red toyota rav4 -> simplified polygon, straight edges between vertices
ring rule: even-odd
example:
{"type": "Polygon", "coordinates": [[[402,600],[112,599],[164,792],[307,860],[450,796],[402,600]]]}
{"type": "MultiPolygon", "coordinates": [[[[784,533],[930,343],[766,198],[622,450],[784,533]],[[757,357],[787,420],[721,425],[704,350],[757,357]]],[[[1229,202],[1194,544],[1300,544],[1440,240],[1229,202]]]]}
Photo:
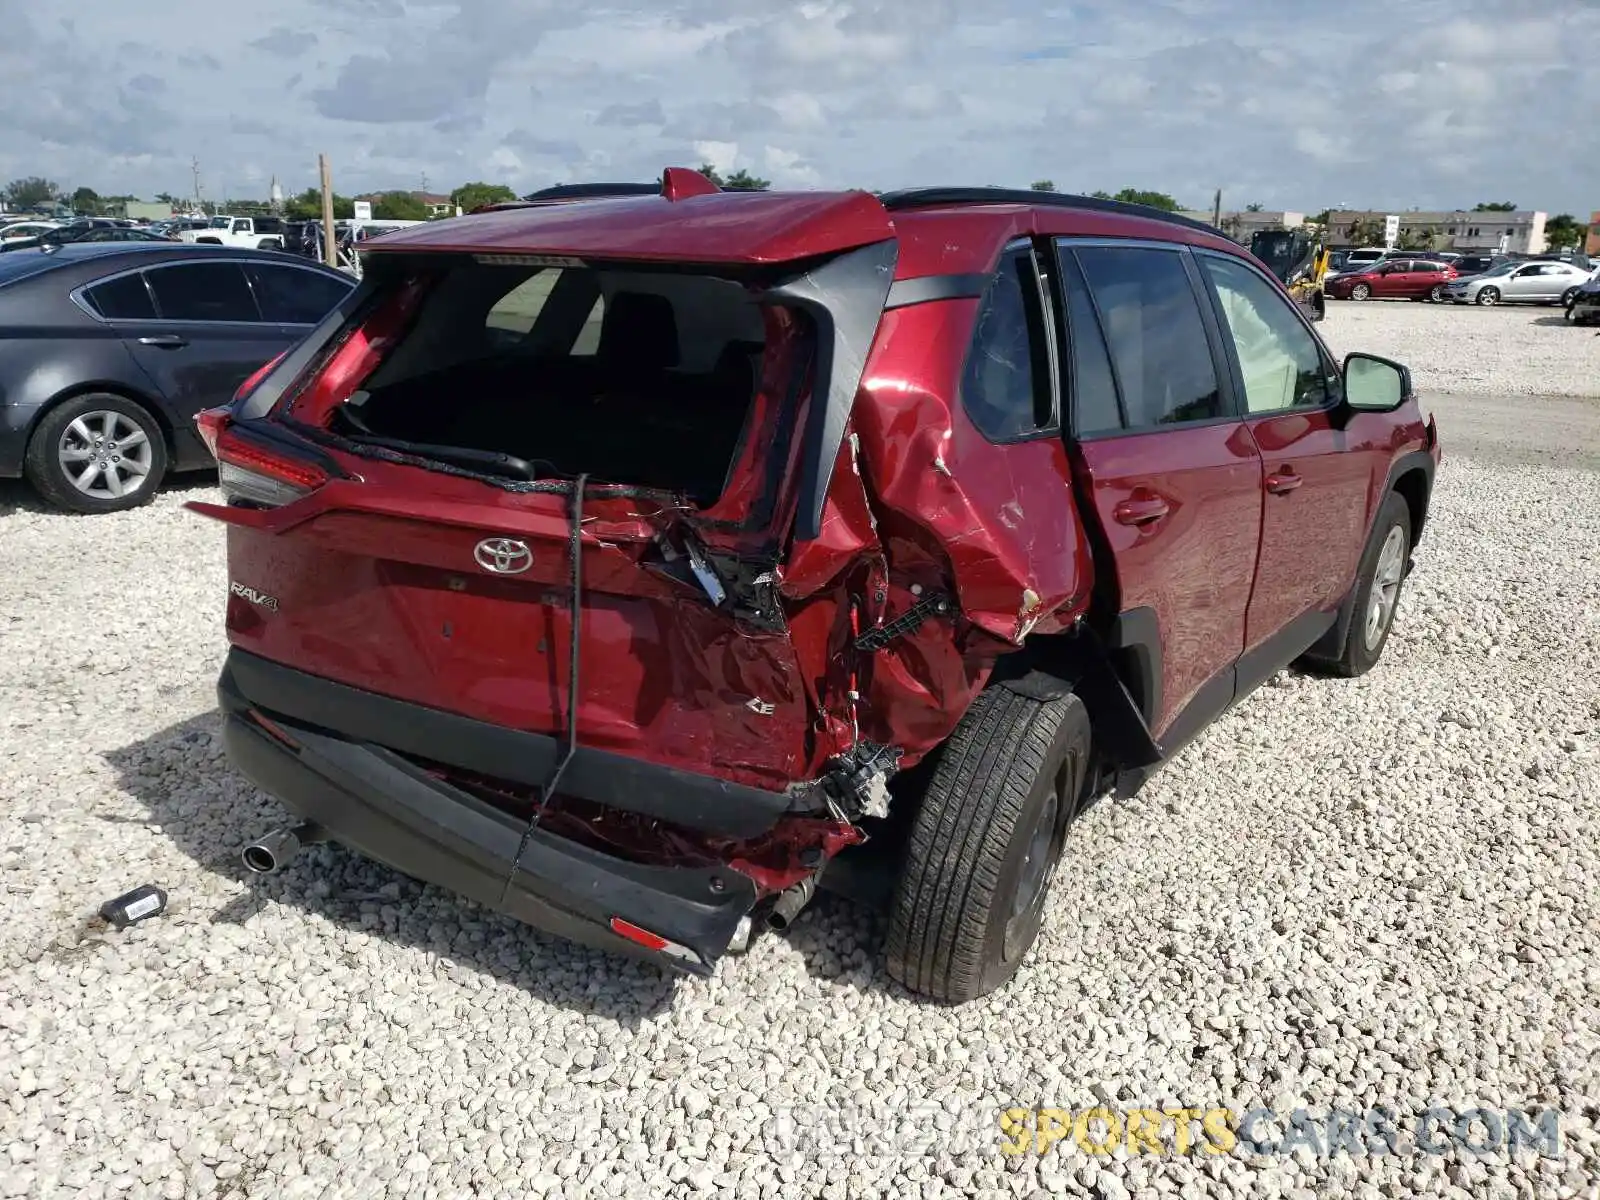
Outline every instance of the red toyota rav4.
{"type": "Polygon", "coordinates": [[[1114,789],[1126,794],[1231,704],[1297,658],[1356,676],[1380,656],[1426,512],[1439,449],[1402,366],[1359,354],[1338,365],[1269,272],[1206,225],[1112,201],[987,189],[785,194],[720,192],[698,173],[668,169],[658,187],[598,187],[407,229],[364,246],[364,285],[302,343],[201,419],[227,503],[191,506],[228,523],[230,652],[219,685],[231,761],[302,819],[247,848],[252,868],[274,870],[303,842],[327,837],[553,932],[705,975],[759,923],[787,924],[819,885],[882,895],[889,908],[888,969],[910,989],[947,1001],[971,999],[1008,980],[1036,937],[1064,835],[1087,802],[1114,789]]]}

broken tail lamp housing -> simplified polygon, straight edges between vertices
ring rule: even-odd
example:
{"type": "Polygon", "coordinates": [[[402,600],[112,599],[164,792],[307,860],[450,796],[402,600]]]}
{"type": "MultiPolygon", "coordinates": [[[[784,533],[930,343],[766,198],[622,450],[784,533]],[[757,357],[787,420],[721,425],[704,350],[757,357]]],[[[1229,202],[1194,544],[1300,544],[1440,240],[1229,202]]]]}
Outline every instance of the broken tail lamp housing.
{"type": "Polygon", "coordinates": [[[276,508],[306,496],[327,482],[329,475],[320,466],[278,452],[243,436],[234,428],[231,406],[203,410],[195,417],[200,435],[218,463],[219,484],[229,505],[262,508],[276,508]]]}

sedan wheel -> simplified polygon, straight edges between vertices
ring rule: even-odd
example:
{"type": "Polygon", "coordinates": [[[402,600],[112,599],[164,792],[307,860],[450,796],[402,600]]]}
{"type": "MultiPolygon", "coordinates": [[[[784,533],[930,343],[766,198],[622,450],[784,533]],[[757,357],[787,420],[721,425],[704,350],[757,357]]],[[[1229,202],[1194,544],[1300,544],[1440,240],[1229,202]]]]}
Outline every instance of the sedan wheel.
{"type": "Polygon", "coordinates": [[[1353,300],[1362,301],[1369,299],[1371,295],[1371,290],[1369,286],[1365,284],[1357,284],[1352,287],[1350,295],[1353,300]]]}
{"type": "Polygon", "coordinates": [[[1435,285],[1429,292],[1427,298],[1429,302],[1438,303],[1444,299],[1444,290],[1442,285],[1435,285]]]}
{"type": "Polygon", "coordinates": [[[144,407],[117,395],[92,394],[71,399],[48,412],[31,438],[25,457],[26,475],[42,497],[59,508],[88,513],[115,511],[146,503],[158,488],[167,468],[167,450],[162,429],[144,407]]]}
{"type": "Polygon", "coordinates": [[[1491,287],[1483,287],[1477,294],[1475,301],[1479,306],[1494,306],[1500,302],[1500,294],[1497,288],[1491,287]]]}

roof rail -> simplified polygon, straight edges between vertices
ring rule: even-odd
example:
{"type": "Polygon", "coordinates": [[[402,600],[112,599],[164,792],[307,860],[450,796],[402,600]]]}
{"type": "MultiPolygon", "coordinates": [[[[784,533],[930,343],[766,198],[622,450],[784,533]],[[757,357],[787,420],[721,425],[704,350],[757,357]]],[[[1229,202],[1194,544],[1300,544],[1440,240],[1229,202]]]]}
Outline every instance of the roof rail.
{"type": "Polygon", "coordinates": [[[1151,206],[1073,194],[993,187],[946,187],[903,188],[881,194],[878,199],[889,212],[915,207],[990,204],[1023,204],[1103,212],[1156,220],[1205,232],[1220,237],[1226,237],[1221,230],[1210,224],[1151,206]]]}

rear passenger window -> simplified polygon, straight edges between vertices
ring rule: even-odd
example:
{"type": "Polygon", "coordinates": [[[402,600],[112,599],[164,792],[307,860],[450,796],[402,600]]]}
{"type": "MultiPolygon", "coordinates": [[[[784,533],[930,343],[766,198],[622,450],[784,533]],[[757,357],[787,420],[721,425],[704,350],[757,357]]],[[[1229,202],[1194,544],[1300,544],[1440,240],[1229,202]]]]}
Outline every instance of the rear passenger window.
{"type": "Polygon", "coordinates": [[[1086,246],[1075,250],[1101,317],[1125,407],[1128,428],[1134,430],[1225,416],[1215,369],[1201,314],[1179,251],[1162,249],[1086,246]]]}
{"type": "Polygon", "coordinates": [[[1061,277],[1067,316],[1074,435],[1079,437],[1120,430],[1124,425],[1109,355],[1092,300],[1075,257],[1069,248],[1060,251],[1061,277]]]}
{"type": "Polygon", "coordinates": [[[164,319],[203,322],[257,322],[261,320],[254,297],[239,266],[232,262],[206,262],[167,267],[150,271],[148,277],[161,315],[164,319]]]}
{"type": "Polygon", "coordinates": [[[347,295],[350,288],[339,280],[308,269],[272,264],[252,263],[245,266],[264,320],[296,324],[317,324],[347,295]]]}
{"type": "Polygon", "coordinates": [[[136,272],[93,286],[85,294],[91,305],[105,318],[111,320],[149,320],[155,318],[156,313],[142,273],[136,272]]]}
{"type": "Polygon", "coordinates": [[[967,414],[977,428],[992,442],[1012,441],[1056,427],[1042,314],[1040,290],[1029,248],[1008,251],[1001,259],[995,278],[981,302],[963,376],[962,397],[967,414]]]}

